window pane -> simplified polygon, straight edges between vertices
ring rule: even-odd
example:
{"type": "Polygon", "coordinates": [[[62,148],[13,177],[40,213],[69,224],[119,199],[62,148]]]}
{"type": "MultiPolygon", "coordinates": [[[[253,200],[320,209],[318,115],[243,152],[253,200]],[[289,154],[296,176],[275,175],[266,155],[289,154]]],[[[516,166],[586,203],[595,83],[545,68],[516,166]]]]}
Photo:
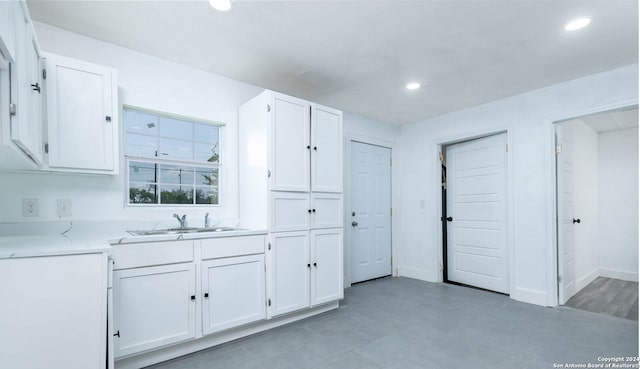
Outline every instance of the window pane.
{"type": "Polygon", "coordinates": [[[157,136],[146,136],[130,133],[126,133],[126,144],[125,151],[126,155],[132,156],[145,157],[155,157],[157,149],[157,136]]]}
{"type": "Polygon", "coordinates": [[[153,204],[157,203],[157,188],[155,184],[139,184],[131,183],[129,189],[129,203],[134,204],[138,203],[143,204],[153,204]]]}
{"type": "Polygon", "coordinates": [[[211,144],[195,143],[195,147],[194,160],[204,162],[219,163],[218,143],[216,142],[215,144],[211,144]]]}
{"type": "Polygon", "coordinates": [[[196,187],[196,204],[207,204],[218,205],[218,189],[215,187],[196,187]]]}
{"type": "Polygon", "coordinates": [[[161,185],[161,204],[193,204],[193,186],[177,186],[175,185],[171,186],[161,185]]]}
{"type": "Polygon", "coordinates": [[[219,174],[219,170],[215,168],[196,168],[196,179],[195,184],[197,185],[218,186],[219,181],[218,180],[219,174]]]}
{"type": "Polygon", "coordinates": [[[157,135],[158,129],[158,117],[140,112],[131,110],[125,110],[126,131],[134,133],[152,135],[157,135]]]}
{"type": "Polygon", "coordinates": [[[152,183],[156,182],[157,169],[157,165],[153,163],[137,162],[129,162],[129,182],[152,183]]]}
{"type": "Polygon", "coordinates": [[[165,184],[177,184],[184,185],[192,187],[194,182],[194,168],[190,167],[183,166],[167,165],[160,165],[160,177],[159,182],[165,184]]]}
{"type": "Polygon", "coordinates": [[[195,123],[195,133],[194,140],[199,142],[203,142],[216,143],[219,141],[219,127],[207,124],[199,123],[195,123]]]}
{"type": "Polygon", "coordinates": [[[160,136],[172,138],[176,139],[189,140],[193,140],[194,136],[193,133],[194,123],[170,118],[163,117],[159,117],[160,125],[160,136]]]}
{"type": "Polygon", "coordinates": [[[193,160],[193,145],[191,141],[176,140],[163,138],[160,138],[160,144],[159,153],[158,157],[163,158],[176,159],[189,160],[193,160]]]}

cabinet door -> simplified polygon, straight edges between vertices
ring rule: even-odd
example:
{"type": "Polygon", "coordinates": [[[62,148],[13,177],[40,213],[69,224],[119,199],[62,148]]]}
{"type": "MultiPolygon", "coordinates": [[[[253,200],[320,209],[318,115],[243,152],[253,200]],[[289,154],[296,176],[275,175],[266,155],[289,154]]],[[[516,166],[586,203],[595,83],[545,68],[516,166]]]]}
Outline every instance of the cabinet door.
{"type": "Polygon", "coordinates": [[[324,192],[333,192],[340,193],[343,191],[342,168],[343,147],[342,134],[342,112],[332,109],[313,104],[312,109],[311,132],[311,191],[324,192]]]}
{"type": "Polygon", "coordinates": [[[264,254],[239,257],[226,258],[202,262],[202,294],[203,334],[208,334],[266,318],[265,279],[264,254]]]}
{"type": "Polygon", "coordinates": [[[16,113],[11,119],[11,140],[36,163],[40,163],[42,159],[42,133],[43,129],[42,108],[43,95],[41,59],[39,49],[31,23],[25,10],[21,6],[16,19],[17,62],[12,65],[16,72],[16,84],[12,89],[12,102],[16,107],[16,113]]]}
{"type": "Polygon", "coordinates": [[[343,235],[342,229],[328,229],[326,230],[311,231],[311,254],[312,266],[311,283],[312,287],[311,304],[316,305],[343,298],[343,249],[342,245],[343,235]]]}
{"type": "Polygon", "coordinates": [[[280,94],[274,93],[271,104],[271,126],[270,149],[271,190],[284,191],[309,191],[310,175],[309,163],[310,147],[309,133],[310,127],[310,104],[302,100],[280,94]]]}
{"type": "Polygon", "coordinates": [[[114,271],[113,277],[114,314],[114,329],[116,336],[114,338],[115,356],[119,357],[190,339],[195,337],[195,311],[196,307],[195,286],[195,265],[190,263],[114,271]]]}
{"type": "Polygon", "coordinates": [[[311,229],[330,228],[335,228],[342,227],[342,220],[343,216],[342,205],[342,195],[338,194],[320,193],[311,193],[311,207],[312,211],[311,224],[311,229]]]}
{"type": "Polygon", "coordinates": [[[270,303],[268,310],[269,317],[275,316],[308,307],[310,301],[309,282],[310,270],[309,247],[309,231],[271,234],[271,249],[267,251],[268,262],[267,271],[269,280],[268,285],[269,289],[268,296],[270,303]]]}
{"type": "Polygon", "coordinates": [[[308,230],[310,226],[311,210],[308,193],[270,192],[270,231],[275,232],[303,230],[308,230]]]}
{"type": "Polygon", "coordinates": [[[104,67],[46,53],[48,129],[49,167],[92,172],[117,172],[118,136],[117,110],[114,105],[116,101],[115,71],[104,67]]]}
{"type": "Polygon", "coordinates": [[[107,310],[107,254],[93,254],[7,259],[0,260],[0,328],[0,367],[15,369],[50,368],[81,369],[104,369],[106,364],[107,310]]]}

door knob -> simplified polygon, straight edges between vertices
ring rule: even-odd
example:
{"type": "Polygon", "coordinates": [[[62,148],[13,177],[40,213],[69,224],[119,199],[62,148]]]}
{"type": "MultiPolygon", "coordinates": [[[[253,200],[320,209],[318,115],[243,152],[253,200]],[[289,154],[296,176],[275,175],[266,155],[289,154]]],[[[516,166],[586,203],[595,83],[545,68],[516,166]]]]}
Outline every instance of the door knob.
{"type": "Polygon", "coordinates": [[[580,224],[581,222],[581,221],[578,217],[578,219],[573,218],[573,222],[574,224],[576,223],[580,224]]]}
{"type": "Polygon", "coordinates": [[[358,222],[354,221],[350,224],[355,227],[356,226],[358,226],[358,222]]]}
{"type": "Polygon", "coordinates": [[[453,218],[449,216],[449,217],[446,218],[446,220],[450,222],[453,221],[453,218]]]}

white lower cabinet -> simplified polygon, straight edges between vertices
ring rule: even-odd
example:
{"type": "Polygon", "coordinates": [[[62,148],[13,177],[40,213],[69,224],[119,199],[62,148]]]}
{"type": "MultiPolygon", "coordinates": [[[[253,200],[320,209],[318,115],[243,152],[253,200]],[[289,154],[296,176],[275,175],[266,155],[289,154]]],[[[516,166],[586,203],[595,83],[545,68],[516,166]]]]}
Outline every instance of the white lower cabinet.
{"type": "Polygon", "coordinates": [[[114,340],[115,356],[119,357],[195,338],[196,328],[196,292],[195,265],[191,263],[187,263],[121,270],[115,271],[113,277],[114,309],[114,340]]]}
{"type": "Polygon", "coordinates": [[[341,299],[343,295],[343,282],[342,271],[343,265],[342,242],[342,228],[294,232],[272,233],[267,259],[268,282],[267,287],[269,304],[268,309],[268,316],[272,317],[324,303],[341,299]]]}
{"type": "Polygon", "coordinates": [[[107,328],[107,253],[90,253],[88,254],[0,259],[0,368],[23,369],[46,368],[84,369],[102,369],[106,368],[107,328]]]}
{"type": "Polygon", "coordinates": [[[201,263],[202,276],[202,308],[203,320],[202,333],[205,335],[266,318],[264,254],[227,258],[206,261],[201,263]]]}

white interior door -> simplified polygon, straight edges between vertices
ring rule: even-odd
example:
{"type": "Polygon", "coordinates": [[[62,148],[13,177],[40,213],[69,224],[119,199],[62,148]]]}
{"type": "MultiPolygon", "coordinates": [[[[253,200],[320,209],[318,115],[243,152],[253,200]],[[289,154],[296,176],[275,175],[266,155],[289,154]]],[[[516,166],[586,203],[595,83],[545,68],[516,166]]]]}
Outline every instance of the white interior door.
{"type": "Polygon", "coordinates": [[[575,162],[573,146],[573,136],[569,131],[569,127],[558,124],[556,127],[556,144],[562,148],[562,152],[556,156],[557,184],[558,256],[559,291],[559,303],[563,304],[572,296],[576,293],[575,263],[576,259],[575,244],[575,235],[573,223],[575,206],[575,162]]]}
{"type": "Polygon", "coordinates": [[[357,142],[351,142],[351,197],[350,220],[352,225],[351,240],[351,282],[353,283],[389,275],[392,271],[391,260],[391,149],[357,142]]]}
{"type": "Polygon", "coordinates": [[[509,271],[507,239],[506,157],[506,133],[447,146],[446,151],[447,179],[447,211],[448,219],[447,234],[447,266],[448,280],[503,293],[509,293],[509,271]]]}

